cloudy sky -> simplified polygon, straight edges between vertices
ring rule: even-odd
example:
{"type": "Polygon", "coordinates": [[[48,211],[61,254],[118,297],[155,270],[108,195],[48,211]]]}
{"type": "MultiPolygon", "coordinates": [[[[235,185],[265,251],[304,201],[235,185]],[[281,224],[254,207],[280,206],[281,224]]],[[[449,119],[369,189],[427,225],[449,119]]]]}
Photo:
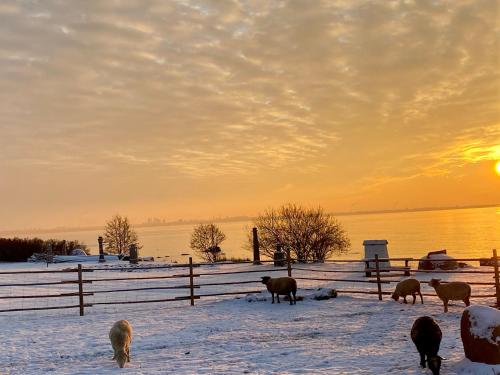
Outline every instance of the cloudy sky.
{"type": "Polygon", "coordinates": [[[193,0],[1,1],[0,6],[0,225],[2,229],[57,226],[98,225],[115,213],[123,213],[138,223],[152,216],[173,219],[256,214],[268,207],[290,201],[333,211],[500,203],[500,177],[494,173],[494,162],[500,159],[499,11],[496,0],[450,1],[193,0]]]}

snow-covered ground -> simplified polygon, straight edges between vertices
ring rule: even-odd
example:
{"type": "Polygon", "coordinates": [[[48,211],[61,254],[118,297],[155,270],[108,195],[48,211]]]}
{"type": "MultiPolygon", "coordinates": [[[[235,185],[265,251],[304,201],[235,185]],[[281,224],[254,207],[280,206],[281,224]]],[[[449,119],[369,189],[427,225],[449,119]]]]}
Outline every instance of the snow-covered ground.
{"type": "MultiPolygon", "coordinates": [[[[0,373],[17,374],[112,374],[117,373],[140,374],[371,374],[431,374],[419,367],[419,356],[409,336],[411,325],[418,316],[427,315],[434,317],[443,331],[440,355],[447,358],[442,367],[441,374],[499,375],[500,366],[489,366],[471,363],[464,358],[460,334],[460,320],[464,303],[454,301],[448,314],[444,314],[442,304],[437,298],[424,297],[425,304],[407,305],[395,302],[386,295],[381,303],[375,295],[348,295],[340,293],[338,298],[322,301],[306,299],[292,306],[285,302],[272,305],[266,291],[267,300],[250,302],[251,298],[228,296],[202,298],[191,308],[188,301],[165,303],[96,306],[87,308],[85,317],[79,317],[76,309],[0,314],[0,340],[2,351],[0,358],[0,373]],[[121,370],[111,358],[112,352],[108,337],[109,328],[118,319],[128,319],[135,330],[131,351],[132,362],[121,370]]],[[[201,266],[195,273],[238,271],[260,269],[263,273],[205,276],[196,279],[197,284],[240,280],[257,281],[273,266],[237,265],[201,266]]],[[[187,289],[101,294],[86,297],[86,303],[163,298],[186,295],[187,289]]],[[[125,281],[85,284],[86,291],[152,286],[186,284],[186,279],[166,279],[158,281],[125,281]]],[[[136,272],[101,271],[85,274],[86,279],[153,276],[186,273],[185,269],[174,268],[136,272]]],[[[75,291],[76,285],[50,285],[42,287],[0,287],[0,295],[41,294],[75,291]]],[[[376,289],[376,285],[299,280],[299,295],[309,295],[319,286],[341,289],[376,289]]],[[[20,300],[0,299],[0,308],[76,304],[76,297],[43,300],[20,300]]],[[[48,280],[75,279],[75,274],[33,274],[25,276],[0,275],[0,284],[48,280]]],[[[251,284],[202,287],[195,293],[208,294],[219,291],[264,290],[264,284],[251,284]]],[[[478,274],[448,275],[418,274],[422,281],[433,277],[492,282],[491,275],[478,274]]],[[[325,273],[314,273],[317,278],[365,279],[362,273],[325,273]]],[[[359,265],[327,264],[302,267],[326,270],[363,268],[359,265]]],[[[11,269],[47,269],[43,264],[0,265],[0,271],[11,269]]],[[[473,286],[473,294],[492,294],[492,286],[473,286]]],[[[473,299],[473,303],[493,305],[492,299],[473,299]]],[[[294,276],[305,277],[307,272],[294,270],[294,276]]],[[[72,265],[50,265],[48,269],[65,268],[72,265]]],[[[393,291],[394,284],[383,286],[384,291],[393,291]]],[[[267,273],[272,276],[284,276],[284,272],[267,273]]],[[[423,292],[433,293],[426,285],[423,292]]]]}

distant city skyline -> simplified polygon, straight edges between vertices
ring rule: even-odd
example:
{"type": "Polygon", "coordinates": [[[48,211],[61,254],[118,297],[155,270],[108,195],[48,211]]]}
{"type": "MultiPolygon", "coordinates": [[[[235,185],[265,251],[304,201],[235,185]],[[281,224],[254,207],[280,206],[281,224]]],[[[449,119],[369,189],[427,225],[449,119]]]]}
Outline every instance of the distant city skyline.
{"type": "MultiPolygon", "coordinates": [[[[217,223],[228,222],[251,221],[257,216],[228,216],[224,217],[199,218],[197,219],[189,218],[180,218],[175,220],[169,221],[163,218],[149,218],[144,222],[130,223],[135,227],[173,226],[180,225],[193,225],[203,223],[217,223]]],[[[330,215],[342,217],[342,216],[363,215],[410,212],[425,212],[454,210],[483,208],[500,207],[500,204],[486,204],[482,205],[453,206],[431,207],[417,207],[401,209],[390,209],[359,211],[326,212],[330,215]]],[[[58,231],[80,231],[101,229],[105,227],[104,222],[99,225],[88,226],[84,227],[66,227],[62,226],[45,228],[12,228],[9,230],[0,230],[0,237],[2,234],[37,233],[48,233],[58,231]]]]}
{"type": "Polygon", "coordinates": [[[151,217],[166,219],[254,216],[268,208],[291,202],[307,206],[321,206],[328,212],[368,211],[422,207],[482,205],[500,202],[500,175],[494,171],[500,156],[500,93],[498,35],[498,4],[495,0],[419,1],[237,1],[190,0],[150,1],[20,2],[7,0],[0,3],[0,177],[0,229],[99,226],[118,212],[138,224],[151,217]]]}

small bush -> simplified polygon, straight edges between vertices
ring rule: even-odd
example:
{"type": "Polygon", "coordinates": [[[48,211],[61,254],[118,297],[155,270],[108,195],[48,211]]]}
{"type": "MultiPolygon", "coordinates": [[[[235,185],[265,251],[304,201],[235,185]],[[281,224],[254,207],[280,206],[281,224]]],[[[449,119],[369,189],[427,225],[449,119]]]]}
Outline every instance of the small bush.
{"type": "Polygon", "coordinates": [[[120,215],[116,215],[106,223],[104,242],[106,247],[106,251],[111,254],[129,255],[129,247],[132,245],[136,245],[138,251],[141,247],[139,243],[137,234],[132,227],[127,217],[123,217],[120,215]]]}
{"type": "Polygon", "coordinates": [[[225,235],[216,224],[211,223],[207,224],[201,224],[195,227],[191,236],[190,246],[196,253],[199,256],[204,260],[208,262],[214,263],[219,261],[223,255],[222,251],[219,245],[224,241],[226,237],[225,235]]]}
{"type": "MultiPolygon", "coordinates": [[[[325,213],[322,208],[306,208],[292,204],[288,204],[276,209],[269,209],[254,220],[254,225],[258,230],[260,249],[261,253],[272,258],[278,244],[289,250],[300,262],[315,261],[323,261],[333,255],[347,252],[350,246],[350,242],[342,225],[333,217],[325,213]]],[[[249,235],[248,242],[251,246],[253,239],[249,235]]]]}

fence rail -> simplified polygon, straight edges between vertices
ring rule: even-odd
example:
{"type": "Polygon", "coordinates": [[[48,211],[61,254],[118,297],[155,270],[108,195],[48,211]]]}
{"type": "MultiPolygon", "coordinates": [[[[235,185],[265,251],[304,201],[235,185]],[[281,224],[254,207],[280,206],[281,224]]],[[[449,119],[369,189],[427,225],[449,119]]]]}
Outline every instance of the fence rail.
{"type": "MultiPolygon", "coordinates": [[[[493,281],[468,281],[470,285],[493,286],[495,292],[472,295],[471,298],[496,298],[496,305],[500,310],[500,278],[497,252],[493,249],[493,256],[490,260],[493,264],[492,270],[434,270],[430,271],[414,269],[406,265],[420,260],[411,258],[382,258],[347,260],[324,261],[323,263],[360,263],[375,262],[375,267],[370,269],[375,275],[363,279],[355,278],[329,278],[324,274],[334,273],[354,274],[359,273],[366,273],[366,269],[322,269],[314,265],[308,268],[306,263],[290,257],[288,251],[285,259],[277,261],[259,261],[262,264],[275,262],[276,268],[263,270],[259,269],[227,271],[199,272],[195,273],[195,269],[207,263],[196,263],[190,258],[187,264],[177,265],[178,268],[186,268],[188,272],[170,275],[131,277],[84,278],[84,274],[90,274],[95,271],[116,271],[125,270],[129,271],[171,269],[171,266],[151,266],[123,268],[107,267],[85,268],[80,264],[75,268],[68,268],[60,270],[12,271],[0,272],[0,275],[19,275],[24,277],[28,274],[65,274],[76,275],[75,279],[56,281],[30,282],[13,282],[0,284],[0,293],[2,288],[68,285],[73,284],[79,286],[76,291],[54,293],[11,295],[0,295],[0,300],[10,300],[57,298],[78,298],[78,304],[0,309],[0,313],[9,312],[67,309],[79,309],[80,315],[84,316],[85,308],[102,305],[115,305],[157,303],[188,301],[194,306],[196,300],[207,297],[258,293],[262,290],[236,290],[215,292],[202,292],[206,287],[258,284],[261,280],[212,281],[195,283],[195,279],[218,277],[222,275],[238,275],[275,272],[286,272],[289,277],[295,272],[294,278],[298,280],[362,284],[376,284],[376,290],[336,289],[341,294],[360,294],[377,295],[379,300],[392,293],[383,290],[381,286],[399,282],[399,279],[386,280],[386,278],[398,278],[418,273],[471,274],[491,274],[493,281]],[[129,292],[150,291],[188,290],[187,295],[150,299],[85,302],[85,297],[97,295],[129,292]],[[134,287],[119,287],[89,290],[84,287],[100,283],[174,280],[181,279],[187,281],[179,285],[170,285],[134,287]],[[381,268],[381,262],[398,261],[405,262],[405,267],[381,268]]],[[[453,261],[482,261],[486,258],[465,258],[451,260],[439,259],[440,262],[453,261]]],[[[423,296],[435,296],[435,294],[423,293],[423,296]]],[[[236,264],[232,262],[225,262],[221,264],[236,264]]]]}

